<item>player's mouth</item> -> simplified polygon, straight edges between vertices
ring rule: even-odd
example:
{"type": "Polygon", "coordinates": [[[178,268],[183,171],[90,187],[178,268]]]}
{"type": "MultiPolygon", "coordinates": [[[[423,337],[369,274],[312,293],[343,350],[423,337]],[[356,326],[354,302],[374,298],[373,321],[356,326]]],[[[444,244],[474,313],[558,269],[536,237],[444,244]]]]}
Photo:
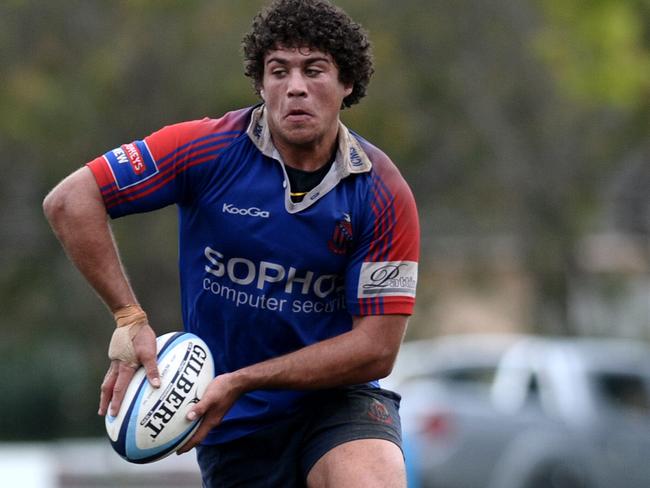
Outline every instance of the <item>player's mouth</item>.
{"type": "Polygon", "coordinates": [[[313,116],[310,112],[300,109],[295,109],[288,111],[285,117],[288,121],[293,122],[300,122],[308,119],[313,116]]]}

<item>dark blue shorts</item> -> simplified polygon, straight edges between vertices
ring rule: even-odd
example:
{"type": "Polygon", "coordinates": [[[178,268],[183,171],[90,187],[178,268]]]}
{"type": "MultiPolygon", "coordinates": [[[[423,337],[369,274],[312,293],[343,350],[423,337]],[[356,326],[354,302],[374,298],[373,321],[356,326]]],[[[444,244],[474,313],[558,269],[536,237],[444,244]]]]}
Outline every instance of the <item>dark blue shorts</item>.
{"type": "Polygon", "coordinates": [[[271,426],[239,439],[222,444],[197,447],[197,456],[205,488],[246,487],[306,487],[306,478],[313,465],[326,453],[340,444],[357,439],[383,439],[391,441],[401,448],[401,428],[399,414],[400,395],[390,391],[366,386],[355,386],[330,390],[318,394],[304,410],[271,426]]]}

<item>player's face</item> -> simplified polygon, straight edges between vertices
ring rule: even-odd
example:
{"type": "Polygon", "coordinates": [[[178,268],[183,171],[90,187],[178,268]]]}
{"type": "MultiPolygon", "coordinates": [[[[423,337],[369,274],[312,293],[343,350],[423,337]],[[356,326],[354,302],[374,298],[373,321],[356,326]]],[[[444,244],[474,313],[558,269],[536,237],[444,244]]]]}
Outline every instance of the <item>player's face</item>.
{"type": "Polygon", "coordinates": [[[344,85],[339,79],[339,71],[331,55],[309,48],[280,48],[268,52],[265,58],[261,94],[267,107],[269,126],[275,143],[278,148],[296,146],[306,147],[322,144],[332,144],[336,139],[338,128],[339,113],[342,101],[352,90],[352,86],[344,85]]]}

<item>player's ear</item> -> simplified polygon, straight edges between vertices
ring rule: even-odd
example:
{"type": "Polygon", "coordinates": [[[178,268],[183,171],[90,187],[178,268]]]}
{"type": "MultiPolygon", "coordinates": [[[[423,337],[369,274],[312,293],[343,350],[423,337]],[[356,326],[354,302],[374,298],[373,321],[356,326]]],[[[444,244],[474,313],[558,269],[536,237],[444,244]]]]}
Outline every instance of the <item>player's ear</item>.
{"type": "Polygon", "coordinates": [[[261,98],[265,101],[265,98],[264,89],[260,87],[259,92],[261,98]]]}

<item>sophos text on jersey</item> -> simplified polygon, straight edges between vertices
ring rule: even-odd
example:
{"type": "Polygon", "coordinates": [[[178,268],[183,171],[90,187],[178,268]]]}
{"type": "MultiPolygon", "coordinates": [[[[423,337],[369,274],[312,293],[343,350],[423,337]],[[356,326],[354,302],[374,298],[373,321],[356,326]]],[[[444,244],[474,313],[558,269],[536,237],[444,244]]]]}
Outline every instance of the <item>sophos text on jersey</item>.
{"type": "Polygon", "coordinates": [[[219,280],[208,277],[203,279],[203,289],[232,302],[237,306],[247,306],[260,309],[284,312],[289,308],[295,313],[330,313],[345,308],[343,279],[337,274],[316,275],[313,271],[299,271],[293,267],[286,268],[278,263],[262,261],[258,264],[246,258],[236,257],[224,260],[224,255],[208,246],[203,252],[210,264],[205,266],[203,270],[219,280]],[[296,293],[315,296],[317,300],[268,297],[254,290],[264,290],[267,284],[275,284],[285,293],[291,295],[296,293]],[[228,285],[227,281],[244,289],[236,289],[228,285]]]}
{"type": "Polygon", "coordinates": [[[227,277],[232,283],[243,286],[254,285],[258,290],[263,290],[266,284],[276,283],[284,286],[284,292],[288,294],[294,294],[294,284],[298,292],[303,295],[308,295],[311,291],[317,298],[325,298],[336,291],[344,288],[341,276],[334,274],[317,275],[312,271],[299,272],[296,268],[292,267],[286,269],[283,265],[267,261],[261,261],[257,263],[249,259],[241,257],[232,257],[224,261],[224,255],[208,246],[204,249],[204,255],[210,264],[205,266],[204,270],[214,276],[220,278],[227,277]]]}

